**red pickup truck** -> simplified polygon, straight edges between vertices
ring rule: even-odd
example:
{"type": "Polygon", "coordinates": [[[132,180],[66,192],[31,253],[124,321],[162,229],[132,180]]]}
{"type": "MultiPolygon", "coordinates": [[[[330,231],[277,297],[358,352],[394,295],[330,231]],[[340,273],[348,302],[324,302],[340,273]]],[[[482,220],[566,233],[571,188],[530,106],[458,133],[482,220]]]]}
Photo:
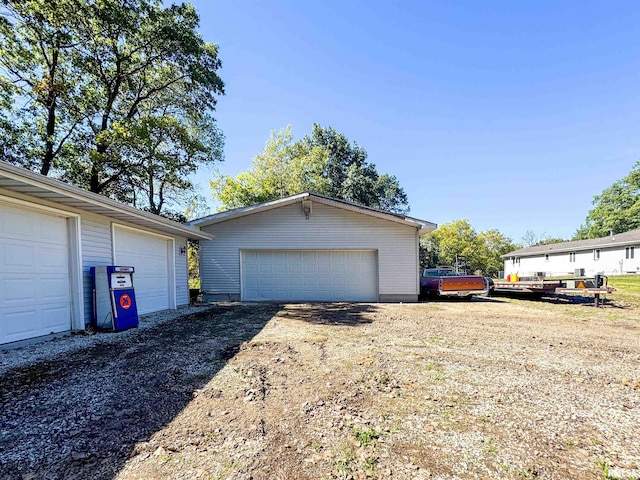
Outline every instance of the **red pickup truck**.
{"type": "Polygon", "coordinates": [[[489,287],[487,280],[483,276],[475,275],[463,275],[455,273],[451,268],[429,268],[423,270],[420,280],[420,295],[421,299],[432,298],[442,296],[453,296],[465,298],[469,298],[473,295],[487,294],[489,287]]]}

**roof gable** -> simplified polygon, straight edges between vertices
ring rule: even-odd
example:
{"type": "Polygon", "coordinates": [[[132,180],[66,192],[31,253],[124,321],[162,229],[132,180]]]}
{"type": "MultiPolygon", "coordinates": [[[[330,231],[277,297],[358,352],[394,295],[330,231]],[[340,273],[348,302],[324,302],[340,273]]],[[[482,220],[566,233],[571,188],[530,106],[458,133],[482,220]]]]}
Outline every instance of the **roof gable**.
{"type": "Polygon", "coordinates": [[[349,211],[382,219],[416,228],[422,233],[427,233],[436,229],[436,224],[404,215],[396,214],[346,201],[324,196],[309,192],[304,192],[299,194],[249,206],[232,209],[188,222],[189,225],[201,227],[207,226],[237,218],[293,204],[307,200],[349,211]]]}

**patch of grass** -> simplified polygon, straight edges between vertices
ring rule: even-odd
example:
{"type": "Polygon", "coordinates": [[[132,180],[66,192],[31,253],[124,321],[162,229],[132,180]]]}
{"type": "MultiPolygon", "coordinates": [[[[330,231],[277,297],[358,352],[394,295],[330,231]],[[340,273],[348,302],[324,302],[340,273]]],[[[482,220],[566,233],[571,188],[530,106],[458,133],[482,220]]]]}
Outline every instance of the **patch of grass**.
{"type": "Polygon", "coordinates": [[[599,460],[597,463],[598,467],[601,471],[603,474],[605,480],[621,480],[620,478],[611,474],[609,468],[610,470],[611,465],[610,464],[607,460],[599,460]]]}
{"type": "Polygon", "coordinates": [[[343,457],[337,460],[335,464],[336,470],[341,474],[344,479],[352,472],[351,464],[355,458],[355,454],[351,448],[347,447],[345,449],[343,457]]]}
{"type": "Polygon", "coordinates": [[[489,438],[489,439],[485,448],[484,449],[484,453],[489,454],[493,454],[497,452],[497,449],[492,438],[489,438]]]}
{"type": "Polygon", "coordinates": [[[631,275],[613,276],[609,277],[609,285],[615,287],[616,291],[612,294],[610,298],[623,301],[637,307],[640,306],[640,275],[633,274],[631,275]]]}
{"type": "Polygon", "coordinates": [[[519,469],[517,473],[518,476],[524,478],[537,478],[539,474],[536,470],[529,469],[523,470],[525,469],[519,469]]]}
{"type": "Polygon", "coordinates": [[[374,457],[367,457],[363,463],[362,468],[369,478],[377,479],[377,466],[378,460],[374,457]]]}
{"type": "Polygon", "coordinates": [[[374,443],[380,437],[380,433],[375,430],[376,429],[370,428],[362,430],[354,426],[353,433],[356,439],[359,443],[361,447],[365,447],[374,443]]]}

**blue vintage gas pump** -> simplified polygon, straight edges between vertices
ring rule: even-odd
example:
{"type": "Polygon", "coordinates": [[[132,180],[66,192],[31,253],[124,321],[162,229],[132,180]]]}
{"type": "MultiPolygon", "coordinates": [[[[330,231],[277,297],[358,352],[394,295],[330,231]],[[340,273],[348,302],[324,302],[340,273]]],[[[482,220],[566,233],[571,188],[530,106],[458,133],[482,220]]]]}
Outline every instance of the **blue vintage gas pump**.
{"type": "Polygon", "coordinates": [[[119,331],[138,326],[138,316],[133,281],[134,267],[122,266],[98,266],[90,268],[91,272],[93,291],[93,324],[98,330],[119,331]]]}

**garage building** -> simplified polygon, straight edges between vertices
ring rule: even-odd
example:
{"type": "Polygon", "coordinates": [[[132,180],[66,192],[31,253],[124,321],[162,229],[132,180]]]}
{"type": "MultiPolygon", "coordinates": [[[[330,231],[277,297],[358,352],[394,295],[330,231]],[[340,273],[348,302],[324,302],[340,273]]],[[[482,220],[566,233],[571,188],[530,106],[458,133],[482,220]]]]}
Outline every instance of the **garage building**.
{"type": "Polygon", "coordinates": [[[206,300],[279,301],[356,301],[361,302],[394,301],[417,301],[419,290],[419,237],[435,229],[435,224],[402,215],[398,215],[307,192],[273,201],[223,212],[190,222],[215,238],[200,242],[200,263],[201,285],[206,300]]]}
{"type": "Polygon", "coordinates": [[[76,330],[83,330],[91,318],[91,290],[90,267],[102,265],[123,265],[135,267],[134,282],[139,314],[174,308],[189,302],[186,239],[205,240],[212,237],[191,227],[174,222],[58,181],[0,161],[0,345],[76,330]]]}

